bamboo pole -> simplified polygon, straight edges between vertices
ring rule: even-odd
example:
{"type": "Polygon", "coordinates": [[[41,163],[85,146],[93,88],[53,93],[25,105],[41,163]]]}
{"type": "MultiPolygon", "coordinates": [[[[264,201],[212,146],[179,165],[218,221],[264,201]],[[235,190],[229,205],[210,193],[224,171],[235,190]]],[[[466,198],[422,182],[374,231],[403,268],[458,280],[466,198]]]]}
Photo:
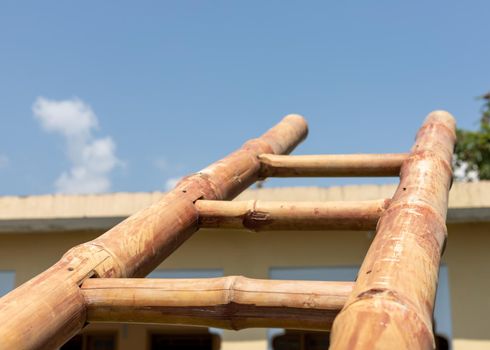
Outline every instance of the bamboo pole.
{"type": "Polygon", "coordinates": [[[237,330],[254,327],[273,327],[310,330],[329,330],[334,318],[340,310],[352,289],[353,282],[290,281],[249,279],[241,276],[232,276],[221,278],[195,279],[87,279],[80,288],[87,304],[87,322],[103,322],[169,324],[203,326],[237,330]]]}
{"type": "Polygon", "coordinates": [[[435,346],[433,332],[432,318],[440,259],[447,235],[445,223],[448,195],[452,176],[451,163],[452,153],[455,141],[455,121],[448,112],[437,111],[430,114],[419,131],[409,157],[402,165],[400,184],[389,207],[380,218],[376,235],[362,265],[353,291],[343,309],[334,322],[331,339],[331,349],[391,349],[408,350],[431,349],[435,346]]]}
{"type": "Polygon", "coordinates": [[[403,153],[401,154],[358,154],[336,155],[303,155],[289,156],[283,155],[263,154],[258,157],[262,165],[260,173],[260,178],[275,177],[348,177],[399,176],[399,172],[403,161],[409,156],[403,153]]]}
{"type": "Polygon", "coordinates": [[[307,127],[304,118],[291,114],[259,138],[249,141],[240,149],[196,174],[183,179],[176,187],[155,204],[135,214],[96,239],[72,248],[55,265],[0,299],[0,337],[3,347],[9,349],[53,349],[59,347],[84,326],[86,321],[86,304],[79,287],[83,281],[91,277],[139,277],[149,273],[198,229],[198,213],[193,203],[199,199],[231,199],[258,179],[258,173],[260,166],[257,156],[264,153],[288,153],[307,136],[307,127]]]}
{"type": "Polygon", "coordinates": [[[252,231],[291,230],[298,230],[307,231],[333,229],[338,230],[370,230],[375,229],[378,220],[383,211],[388,207],[389,199],[368,201],[348,202],[267,202],[254,200],[248,201],[218,201],[200,200],[196,202],[196,207],[199,213],[199,225],[203,228],[247,229],[252,231]]]}

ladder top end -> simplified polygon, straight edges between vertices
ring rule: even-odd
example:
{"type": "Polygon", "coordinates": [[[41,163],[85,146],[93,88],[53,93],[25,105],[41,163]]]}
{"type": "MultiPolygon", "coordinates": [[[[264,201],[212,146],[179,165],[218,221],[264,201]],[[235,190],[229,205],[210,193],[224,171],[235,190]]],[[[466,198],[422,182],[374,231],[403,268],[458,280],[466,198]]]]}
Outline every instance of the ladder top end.
{"type": "Polygon", "coordinates": [[[456,121],[454,117],[448,112],[444,110],[438,110],[431,112],[426,118],[424,124],[433,123],[440,123],[452,129],[454,129],[456,125],[456,121]]]}

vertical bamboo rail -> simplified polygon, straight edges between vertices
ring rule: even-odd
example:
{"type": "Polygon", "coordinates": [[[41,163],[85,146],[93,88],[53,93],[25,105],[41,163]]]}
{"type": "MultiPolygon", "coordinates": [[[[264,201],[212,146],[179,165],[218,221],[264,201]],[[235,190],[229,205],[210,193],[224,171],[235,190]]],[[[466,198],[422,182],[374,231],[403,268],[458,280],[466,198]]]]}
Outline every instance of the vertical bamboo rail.
{"type": "Polygon", "coordinates": [[[264,153],[284,154],[289,152],[307,136],[307,126],[305,120],[298,115],[290,115],[259,138],[246,142],[242,148],[194,175],[185,178],[159,202],[135,214],[96,239],[72,248],[52,267],[0,299],[0,346],[5,349],[52,349],[60,346],[80,330],[86,322],[86,304],[79,287],[85,279],[92,277],[134,277],[143,276],[151,271],[198,229],[198,212],[194,204],[197,199],[231,199],[257,180],[260,164],[257,156],[264,153]]]}
{"type": "Polygon", "coordinates": [[[437,111],[430,114],[419,131],[409,157],[402,165],[400,183],[391,203],[379,221],[376,236],[361,267],[355,287],[343,309],[334,322],[332,330],[331,349],[393,349],[402,350],[433,349],[435,345],[432,327],[432,318],[440,258],[446,240],[447,232],[445,223],[448,195],[452,177],[451,160],[455,139],[455,121],[448,112],[437,111]]]}

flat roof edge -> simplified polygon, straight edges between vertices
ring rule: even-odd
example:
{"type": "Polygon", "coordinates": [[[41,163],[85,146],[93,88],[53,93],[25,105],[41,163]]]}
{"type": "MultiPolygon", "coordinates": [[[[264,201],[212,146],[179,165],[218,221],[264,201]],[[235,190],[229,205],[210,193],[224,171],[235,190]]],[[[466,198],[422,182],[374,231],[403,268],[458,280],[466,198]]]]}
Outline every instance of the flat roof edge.
{"type": "MultiPolygon", "coordinates": [[[[103,231],[108,230],[127,218],[127,216],[109,216],[107,217],[89,217],[67,218],[34,218],[12,219],[4,219],[0,220],[0,234],[13,233],[49,233],[91,231],[103,231]]],[[[490,222],[490,207],[466,208],[448,208],[447,224],[473,223],[481,223],[490,222]]]]}

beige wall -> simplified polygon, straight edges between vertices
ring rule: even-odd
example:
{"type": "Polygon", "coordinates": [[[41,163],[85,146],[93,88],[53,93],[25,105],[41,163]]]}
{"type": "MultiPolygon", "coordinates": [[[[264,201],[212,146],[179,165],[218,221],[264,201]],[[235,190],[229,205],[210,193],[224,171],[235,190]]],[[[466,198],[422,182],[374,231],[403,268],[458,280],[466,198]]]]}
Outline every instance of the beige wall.
{"type": "Polygon", "coordinates": [[[490,244],[490,224],[462,224],[460,225],[450,225],[448,243],[444,258],[448,265],[450,284],[451,301],[454,345],[455,349],[476,350],[490,349],[490,254],[489,250],[490,244]]]}
{"type": "MultiPolygon", "coordinates": [[[[328,266],[351,266],[360,264],[371,242],[372,235],[365,232],[286,232],[252,233],[241,231],[220,231],[202,230],[197,233],[160,266],[161,269],[171,269],[222,268],[225,275],[243,275],[256,278],[268,278],[269,267],[328,266]]],[[[490,349],[490,254],[487,249],[490,245],[490,224],[451,224],[449,228],[449,241],[443,260],[448,266],[450,285],[454,346],[455,350],[470,349],[490,349]]],[[[101,233],[79,232],[64,232],[66,233],[0,234],[0,270],[16,270],[16,283],[20,284],[42,271],[53,263],[67,250],[74,245],[94,238],[101,233]]],[[[222,349],[226,350],[239,349],[266,349],[266,329],[253,329],[238,332],[224,331],[222,349]]],[[[147,328],[143,326],[133,326],[97,325],[96,328],[118,329],[120,350],[146,349],[143,344],[147,336],[147,328]]]]}

